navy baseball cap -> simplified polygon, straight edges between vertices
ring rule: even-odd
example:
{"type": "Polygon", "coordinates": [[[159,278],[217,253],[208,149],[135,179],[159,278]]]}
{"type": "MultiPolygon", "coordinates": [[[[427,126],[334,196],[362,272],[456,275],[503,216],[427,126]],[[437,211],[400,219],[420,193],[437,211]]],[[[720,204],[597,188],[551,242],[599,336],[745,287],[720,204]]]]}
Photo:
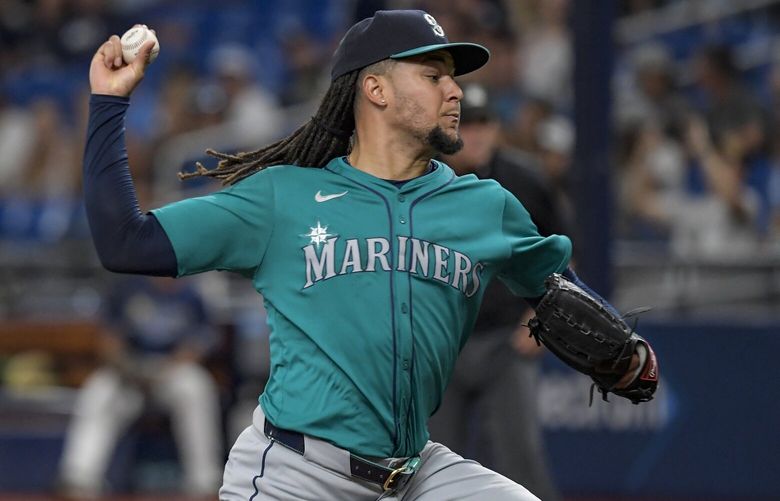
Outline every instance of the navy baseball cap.
{"type": "Polygon", "coordinates": [[[441,27],[432,15],[420,10],[392,10],[375,12],[374,16],[362,20],[351,27],[344,36],[334,54],[332,62],[331,81],[345,74],[388,58],[399,59],[440,50],[447,50],[453,57],[456,76],[471,72],[481,67],[488,61],[490,54],[486,47],[473,43],[450,43],[441,27]]]}

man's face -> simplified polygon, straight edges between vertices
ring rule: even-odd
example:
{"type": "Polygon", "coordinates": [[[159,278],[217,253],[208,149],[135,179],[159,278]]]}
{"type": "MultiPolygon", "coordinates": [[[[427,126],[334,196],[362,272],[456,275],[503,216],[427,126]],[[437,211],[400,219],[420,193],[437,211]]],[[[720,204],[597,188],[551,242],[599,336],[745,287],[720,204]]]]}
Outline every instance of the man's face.
{"type": "Polygon", "coordinates": [[[397,127],[404,130],[436,152],[451,154],[457,152],[462,146],[459,132],[461,89],[454,79],[454,64],[451,55],[444,50],[399,60],[387,75],[391,94],[390,120],[397,127]]]}

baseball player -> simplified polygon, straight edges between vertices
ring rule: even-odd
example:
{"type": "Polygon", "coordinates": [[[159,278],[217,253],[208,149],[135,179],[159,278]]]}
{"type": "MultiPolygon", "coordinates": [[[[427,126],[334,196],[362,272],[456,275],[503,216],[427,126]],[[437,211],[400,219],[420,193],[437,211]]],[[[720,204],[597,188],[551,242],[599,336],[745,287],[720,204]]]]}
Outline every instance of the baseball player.
{"type": "Polygon", "coordinates": [[[101,345],[104,364],[89,376],[79,394],[63,448],[59,489],[63,495],[79,498],[97,498],[106,485],[110,459],[123,433],[143,413],[147,400],[170,413],[172,430],[182,463],[185,492],[195,495],[210,495],[220,480],[222,453],[219,390],[211,375],[201,364],[204,356],[214,345],[216,338],[201,296],[185,281],[166,278],[128,277],[111,286],[105,306],[105,331],[101,345]]]}
{"type": "MultiPolygon", "coordinates": [[[[123,121],[131,92],[141,79],[152,43],[148,42],[133,64],[121,64],[118,38],[114,36],[100,47],[92,61],[90,75],[92,93],[84,169],[85,202],[96,248],[104,267],[120,272],[181,276],[213,270],[236,271],[251,280],[264,299],[271,331],[271,374],[249,427],[237,438],[226,465],[220,495],[222,500],[291,499],[459,499],[532,500],[537,498],[520,485],[429,440],[426,423],[439,404],[457,356],[474,322],[486,284],[497,276],[518,295],[528,298],[546,297],[546,276],[567,270],[572,245],[564,235],[540,236],[523,206],[499,184],[471,176],[458,177],[446,164],[431,160],[437,153],[453,153],[462,146],[458,131],[461,90],[453,77],[476,70],[489,60],[487,49],[472,43],[450,43],[435,18],[421,10],[380,11],[354,25],[343,38],[332,59],[331,84],[315,116],[288,137],[256,151],[236,154],[211,153],[221,160],[214,170],[200,165],[194,174],[220,178],[228,187],[206,196],[183,200],[145,214],[139,210],[130,177],[123,135],[123,121]]],[[[634,349],[615,389],[635,383],[649,357],[634,349]]]]}

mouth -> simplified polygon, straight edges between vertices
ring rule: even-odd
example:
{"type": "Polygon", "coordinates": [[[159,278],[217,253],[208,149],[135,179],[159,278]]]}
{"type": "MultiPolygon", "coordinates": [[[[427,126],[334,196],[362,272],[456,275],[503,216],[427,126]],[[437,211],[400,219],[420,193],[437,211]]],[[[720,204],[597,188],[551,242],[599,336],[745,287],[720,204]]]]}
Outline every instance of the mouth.
{"type": "Polygon", "coordinates": [[[449,118],[452,120],[457,123],[460,119],[460,113],[458,112],[451,112],[446,114],[443,116],[449,118]]]}

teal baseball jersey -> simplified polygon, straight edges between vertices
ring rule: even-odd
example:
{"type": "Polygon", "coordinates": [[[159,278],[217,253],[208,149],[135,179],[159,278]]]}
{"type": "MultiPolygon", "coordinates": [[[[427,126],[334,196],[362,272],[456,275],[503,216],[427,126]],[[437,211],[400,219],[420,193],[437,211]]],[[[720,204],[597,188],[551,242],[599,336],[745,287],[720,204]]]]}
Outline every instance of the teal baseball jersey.
{"type": "Polygon", "coordinates": [[[426,423],[438,406],[457,357],[473,325],[486,284],[497,276],[515,293],[528,298],[543,295],[546,276],[566,269],[571,253],[571,242],[564,236],[541,237],[521,203],[497,183],[470,175],[459,177],[446,165],[436,161],[434,170],[399,187],[350,166],[342,157],[321,168],[271,166],[224,190],[206,196],[180,201],[153,211],[169,237],[177,257],[179,276],[212,270],[231,270],[249,277],[264,298],[271,335],[271,375],[259,402],[267,418],[277,426],[321,438],[359,455],[383,457],[411,456],[421,451],[428,438],[426,423]]]}

